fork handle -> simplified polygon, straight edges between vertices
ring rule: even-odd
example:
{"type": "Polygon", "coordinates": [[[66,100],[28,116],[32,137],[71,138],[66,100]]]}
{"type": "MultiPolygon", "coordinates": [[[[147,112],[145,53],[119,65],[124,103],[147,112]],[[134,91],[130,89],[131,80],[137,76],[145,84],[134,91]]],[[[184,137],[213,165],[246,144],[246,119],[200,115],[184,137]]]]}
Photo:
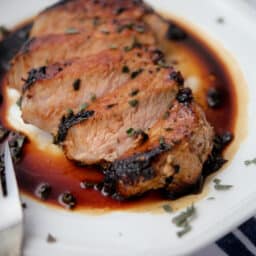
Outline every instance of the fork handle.
{"type": "Polygon", "coordinates": [[[21,248],[22,246],[20,237],[22,237],[23,230],[22,228],[22,224],[18,224],[14,226],[4,230],[0,231],[0,255],[3,256],[20,256],[21,254],[21,248]]]}

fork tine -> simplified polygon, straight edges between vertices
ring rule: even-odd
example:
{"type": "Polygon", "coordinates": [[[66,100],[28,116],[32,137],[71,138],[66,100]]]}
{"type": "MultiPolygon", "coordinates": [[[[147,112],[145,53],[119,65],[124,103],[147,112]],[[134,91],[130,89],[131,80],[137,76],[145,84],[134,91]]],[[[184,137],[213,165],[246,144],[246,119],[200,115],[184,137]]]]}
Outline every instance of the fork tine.
{"type": "Polygon", "coordinates": [[[1,178],[2,180],[1,176],[1,172],[0,175],[0,201],[3,196],[2,182],[1,178]]]}
{"type": "Polygon", "coordinates": [[[17,201],[18,204],[19,200],[19,194],[16,180],[15,173],[13,165],[10,151],[8,143],[5,143],[4,148],[4,153],[5,173],[6,180],[7,194],[8,197],[11,197],[17,201]]]}
{"type": "Polygon", "coordinates": [[[21,253],[22,242],[23,232],[23,216],[19,196],[16,179],[10,151],[9,146],[6,141],[3,147],[4,149],[5,178],[7,190],[7,196],[0,198],[0,210],[1,214],[0,229],[0,255],[7,256],[19,256],[21,253]]]}
{"type": "Polygon", "coordinates": [[[4,159],[5,161],[4,156],[4,149],[5,143],[0,145],[0,196],[5,197],[7,194],[6,182],[5,175],[5,166],[4,159]]]}
{"type": "Polygon", "coordinates": [[[11,156],[8,143],[6,142],[3,146],[4,151],[5,177],[6,184],[7,190],[7,195],[1,198],[0,201],[0,209],[1,215],[0,228],[0,232],[5,229],[13,226],[20,225],[21,225],[23,218],[22,210],[18,191],[16,179],[11,156]]]}
{"type": "MultiPolygon", "coordinates": [[[[0,201],[2,196],[3,198],[3,188],[2,177],[3,173],[2,175],[2,170],[0,170],[0,201]]],[[[0,152],[0,158],[1,158],[1,154],[3,152],[0,152]]],[[[0,165],[2,165],[1,160],[1,159],[0,160],[0,165]]],[[[1,167],[0,167],[1,169],[3,168],[1,167]]]]}
{"type": "Polygon", "coordinates": [[[5,173],[4,155],[4,143],[2,144],[0,144],[0,198],[5,196],[6,194],[5,173]]]}

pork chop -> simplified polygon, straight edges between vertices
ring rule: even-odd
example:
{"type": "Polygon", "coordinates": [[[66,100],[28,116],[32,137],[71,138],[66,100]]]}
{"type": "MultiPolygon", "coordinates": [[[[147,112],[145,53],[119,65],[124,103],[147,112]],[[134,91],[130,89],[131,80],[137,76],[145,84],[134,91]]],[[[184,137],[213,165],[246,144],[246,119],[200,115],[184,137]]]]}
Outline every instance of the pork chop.
{"type": "MultiPolygon", "coordinates": [[[[24,93],[21,107],[23,120],[40,128],[51,133],[56,134],[57,129],[61,118],[70,108],[75,114],[84,104],[87,106],[97,99],[121,86],[127,82],[134,80],[144,69],[148,78],[144,79],[153,79],[156,71],[161,69],[157,63],[162,60],[163,54],[158,50],[149,50],[145,48],[143,49],[133,49],[128,52],[116,49],[110,49],[95,55],[71,61],[64,68],[60,68],[59,72],[55,73],[51,76],[44,77],[44,74],[40,74],[40,70],[46,74],[51,71],[52,66],[40,68],[38,72],[32,71],[23,88],[24,93]]],[[[159,78],[161,84],[164,78],[159,78]]],[[[169,73],[166,70],[166,77],[169,73]]]]}
{"type": "Polygon", "coordinates": [[[122,49],[126,47],[130,47],[135,43],[147,46],[154,45],[155,43],[154,37],[149,28],[144,23],[132,22],[129,19],[121,22],[111,23],[105,26],[106,31],[110,31],[107,34],[101,30],[97,30],[90,34],[86,33],[86,32],[74,34],[57,34],[47,35],[42,37],[30,39],[23,47],[19,53],[12,62],[12,65],[7,77],[9,86],[21,90],[22,84],[23,84],[22,80],[26,79],[28,72],[32,69],[53,64],[59,62],[74,58],[82,58],[99,53],[104,50],[111,49],[122,49]],[[139,32],[143,30],[143,33],[139,32]]]}
{"type": "Polygon", "coordinates": [[[169,111],[169,116],[165,119],[161,119],[149,130],[148,137],[149,139],[143,144],[131,149],[118,159],[113,162],[105,171],[105,193],[116,193],[124,197],[129,197],[142,194],[147,191],[161,188],[168,192],[170,197],[180,195],[196,184],[200,180],[202,172],[202,167],[212,150],[213,130],[207,121],[201,108],[196,103],[184,104],[176,101],[169,111]]]}
{"type": "MultiPolygon", "coordinates": [[[[84,164],[97,164],[103,162],[111,162],[118,158],[129,149],[136,147],[138,144],[143,143],[148,129],[152,127],[157,120],[162,119],[175,98],[180,86],[171,76],[175,71],[171,68],[166,68],[159,71],[155,70],[151,73],[146,69],[135,79],[126,83],[126,84],[105,96],[87,108],[95,113],[92,117],[73,126],[68,129],[66,138],[60,134],[64,140],[63,144],[66,155],[69,159],[75,160],[84,164]]],[[[60,129],[65,126],[65,122],[60,124],[60,129]]]]}
{"type": "Polygon", "coordinates": [[[36,37],[51,34],[62,34],[71,29],[74,30],[85,30],[88,32],[95,30],[96,27],[101,25],[110,20],[117,19],[130,19],[137,20],[147,13],[151,10],[141,1],[133,0],[135,1],[125,0],[121,1],[117,0],[74,0],[72,1],[62,1],[58,4],[51,7],[39,14],[30,33],[31,37],[36,37]]]}
{"type": "Polygon", "coordinates": [[[68,158],[86,165],[99,165],[103,168],[105,177],[103,191],[123,197],[130,197],[142,194],[149,190],[162,189],[171,195],[182,193],[200,180],[203,165],[212,150],[214,133],[201,108],[194,102],[191,90],[183,87],[184,80],[181,74],[168,65],[165,60],[165,50],[167,46],[166,34],[172,26],[140,0],[64,0],[39,14],[34,23],[31,33],[31,39],[15,59],[8,78],[10,85],[20,89],[20,79],[25,77],[31,67],[22,90],[22,116],[25,122],[32,124],[55,135],[55,142],[60,144],[68,158]]]}

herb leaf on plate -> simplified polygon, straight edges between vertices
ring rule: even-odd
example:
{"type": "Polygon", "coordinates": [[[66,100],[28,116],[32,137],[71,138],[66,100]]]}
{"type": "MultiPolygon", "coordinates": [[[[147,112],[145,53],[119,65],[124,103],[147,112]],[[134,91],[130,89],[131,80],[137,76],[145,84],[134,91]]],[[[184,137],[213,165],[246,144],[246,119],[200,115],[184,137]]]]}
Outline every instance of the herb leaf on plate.
{"type": "Polygon", "coordinates": [[[172,213],[173,211],[172,207],[168,204],[166,204],[162,206],[163,210],[168,213],[172,213]]]}
{"type": "Polygon", "coordinates": [[[180,237],[181,237],[186,234],[192,230],[192,226],[190,225],[191,221],[195,218],[196,214],[196,209],[193,204],[192,205],[178,215],[173,218],[172,221],[177,227],[182,228],[182,229],[177,232],[177,236],[180,237]]]}

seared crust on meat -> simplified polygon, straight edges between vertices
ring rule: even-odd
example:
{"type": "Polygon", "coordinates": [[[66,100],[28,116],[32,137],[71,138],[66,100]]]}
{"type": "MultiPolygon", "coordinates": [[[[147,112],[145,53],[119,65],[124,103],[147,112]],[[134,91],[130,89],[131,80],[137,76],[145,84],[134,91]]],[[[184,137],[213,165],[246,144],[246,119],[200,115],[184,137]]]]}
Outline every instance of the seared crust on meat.
{"type": "Polygon", "coordinates": [[[110,167],[105,171],[107,186],[112,182],[113,189],[119,194],[125,197],[128,197],[143,193],[151,189],[156,189],[163,188],[174,195],[180,193],[185,189],[196,184],[200,178],[203,165],[212,150],[213,130],[206,120],[202,109],[194,103],[186,104],[175,102],[169,112],[169,117],[166,119],[160,119],[150,130],[148,134],[149,140],[144,144],[127,152],[119,159],[113,162],[110,167]]]}

